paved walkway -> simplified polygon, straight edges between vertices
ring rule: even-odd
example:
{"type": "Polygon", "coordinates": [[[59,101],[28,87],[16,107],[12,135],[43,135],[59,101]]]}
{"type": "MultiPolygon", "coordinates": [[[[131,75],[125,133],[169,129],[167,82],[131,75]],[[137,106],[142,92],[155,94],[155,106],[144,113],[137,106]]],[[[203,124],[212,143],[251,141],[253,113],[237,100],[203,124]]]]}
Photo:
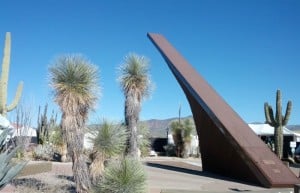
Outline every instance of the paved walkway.
{"type": "MultiPolygon", "coordinates": [[[[151,157],[142,159],[148,176],[148,187],[149,193],[212,193],[231,192],[235,193],[239,192],[252,193],[293,193],[293,188],[274,189],[268,189],[235,181],[230,179],[208,173],[201,170],[201,160],[196,158],[183,159],[171,157],[151,157]]],[[[54,163],[51,173],[55,174],[62,173],[72,175],[71,167],[71,163],[54,163]]],[[[10,184],[3,190],[1,192],[11,193],[15,189],[10,184]]],[[[299,174],[299,168],[291,167],[292,171],[296,174],[299,174]]]]}
{"type": "MultiPolygon", "coordinates": [[[[151,158],[146,158],[143,160],[148,174],[148,185],[150,193],[209,193],[232,192],[262,193],[292,193],[294,188],[269,189],[236,181],[209,173],[201,171],[201,160],[193,158],[185,159],[165,157],[155,157],[151,158]]],[[[299,168],[293,168],[294,173],[299,173],[299,168]]]]}

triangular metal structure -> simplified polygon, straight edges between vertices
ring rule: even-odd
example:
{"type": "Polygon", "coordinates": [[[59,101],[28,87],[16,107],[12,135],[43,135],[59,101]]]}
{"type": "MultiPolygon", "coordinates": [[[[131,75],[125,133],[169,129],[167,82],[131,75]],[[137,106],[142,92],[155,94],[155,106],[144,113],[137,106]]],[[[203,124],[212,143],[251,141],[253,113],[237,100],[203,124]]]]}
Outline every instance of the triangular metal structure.
{"type": "Polygon", "coordinates": [[[261,185],[265,187],[292,187],[300,182],[293,172],[280,160],[276,156],[239,116],[223,99],[193,68],[162,35],[158,34],[148,33],[149,38],[159,51],[165,60],[184,92],[189,102],[192,112],[200,142],[202,165],[204,171],[208,171],[244,181],[261,185]]]}

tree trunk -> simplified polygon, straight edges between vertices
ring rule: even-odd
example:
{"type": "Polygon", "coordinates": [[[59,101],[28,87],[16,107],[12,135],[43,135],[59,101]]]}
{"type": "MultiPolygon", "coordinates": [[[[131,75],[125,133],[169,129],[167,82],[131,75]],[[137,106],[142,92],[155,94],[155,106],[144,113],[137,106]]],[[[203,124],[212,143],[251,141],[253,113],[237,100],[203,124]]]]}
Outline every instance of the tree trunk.
{"type": "Polygon", "coordinates": [[[187,158],[190,157],[191,153],[191,141],[185,141],[184,144],[184,149],[182,154],[183,156],[183,158],[187,158]]]}
{"type": "Polygon", "coordinates": [[[131,127],[129,137],[130,135],[129,140],[129,148],[130,146],[128,153],[131,156],[135,158],[139,158],[139,154],[138,145],[137,140],[138,142],[137,129],[137,123],[133,123],[131,127]]]}
{"type": "Polygon", "coordinates": [[[73,167],[72,168],[73,172],[74,180],[76,184],[76,192],[79,193],[88,193],[91,186],[89,177],[88,168],[86,163],[86,159],[83,154],[84,153],[79,153],[79,154],[74,152],[74,154],[72,158],[73,163],[73,167]]]}
{"type": "Polygon", "coordinates": [[[125,120],[129,136],[127,148],[127,154],[135,158],[139,158],[138,142],[138,138],[137,129],[139,117],[141,102],[139,99],[138,94],[135,90],[131,90],[127,93],[125,103],[125,120]]]}
{"type": "Polygon", "coordinates": [[[65,127],[68,152],[70,155],[72,159],[73,164],[72,168],[74,179],[76,186],[76,192],[79,193],[88,193],[91,186],[91,183],[89,178],[89,174],[86,157],[85,157],[83,152],[84,134],[84,123],[81,119],[71,115],[72,116],[64,116],[63,121],[63,127],[65,127]],[[66,127],[64,126],[68,126],[68,128],[66,127]]]}
{"type": "Polygon", "coordinates": [[[97,152],[97,151],[92,154],[92,162],[90,166],[89,165],[90,177],[92,184],[96,185],[97,183],[101,178],[103,174],[104,168],[104,164],[105,160],[103,154],[101,152],[97,152]]]}

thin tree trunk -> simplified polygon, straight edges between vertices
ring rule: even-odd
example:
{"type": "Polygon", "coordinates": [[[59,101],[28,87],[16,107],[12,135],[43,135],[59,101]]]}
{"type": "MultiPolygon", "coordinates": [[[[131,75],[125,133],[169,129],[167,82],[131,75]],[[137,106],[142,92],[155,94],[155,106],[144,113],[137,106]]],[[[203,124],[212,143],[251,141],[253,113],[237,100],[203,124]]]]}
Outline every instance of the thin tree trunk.
{"type": "Polygon", "coordinates": [[[137,123],[133,122],[135,123],[130,124],[131,126],[129,137],[129,147],[128,154],[133,157],[136,158],[138,158],[139,157],[138,152],[138,146],[137,139],[138,141],[137,130],[137,123]]]}
{"type": "Polygon", "coordinates": [[[73,163],[73,167],[72,168],[73,172],[74,180],[76,184],[76,192],[79,193],[88,193],[91,186],[89,177],[88,168],[86,163],[86,159],[83,154],[84,153],[79,153],[79,154],[74,152],[72,159],[73,163]]]}
{"type": "Polygon", "coordinates": [[[138,143],[138,137],[137,128],[139,117],[141,102],[139,99],[138,94],[134,91],[136,90],[131,90],[127,93],[125,103],[125,119],[128,132],[129,136],[127,150],[127,154],[135,158],[139,158],[138,143]]]}
{"type": "Polygon", "coordinates": [[[83,121],[76,117],[71,115],[72,116],[64,116],[63,122],[63,126],[68,126],[68,128],[65,127],[67,132],[66,133],[66,138],[68,150],[71,156],[73,164],[72,168],[74,179],[76,186],[76,192],[79,193],[88,193],[89,190],[91,186],[91,183],[89,178],[89,174],[88,167],[86,161],[87,161],[83,153],[84,132],[83,129],[84,129],[83,125],[84,125],[83,121]]]}

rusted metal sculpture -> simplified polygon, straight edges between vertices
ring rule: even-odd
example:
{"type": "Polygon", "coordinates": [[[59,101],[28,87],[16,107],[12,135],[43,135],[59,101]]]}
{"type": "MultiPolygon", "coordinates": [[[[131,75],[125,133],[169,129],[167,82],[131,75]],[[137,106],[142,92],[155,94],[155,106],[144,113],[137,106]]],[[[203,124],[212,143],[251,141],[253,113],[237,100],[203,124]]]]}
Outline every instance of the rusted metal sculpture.
{"type": "Polygon", "coordinates": [[[274,187],[291,187],[295,184],[300,183],[300,181],[290,169],[286,166],[276,156],[256,135],[251,129],[240,117],[222,98],[193,68],[162,35],[149,33],[148,36],[159,51],[165,60],[184,92],[189,102],[193,115],[200,141],[200,145],[203,170],[217,173],[222,175],[271,188],[274,187]]]}

